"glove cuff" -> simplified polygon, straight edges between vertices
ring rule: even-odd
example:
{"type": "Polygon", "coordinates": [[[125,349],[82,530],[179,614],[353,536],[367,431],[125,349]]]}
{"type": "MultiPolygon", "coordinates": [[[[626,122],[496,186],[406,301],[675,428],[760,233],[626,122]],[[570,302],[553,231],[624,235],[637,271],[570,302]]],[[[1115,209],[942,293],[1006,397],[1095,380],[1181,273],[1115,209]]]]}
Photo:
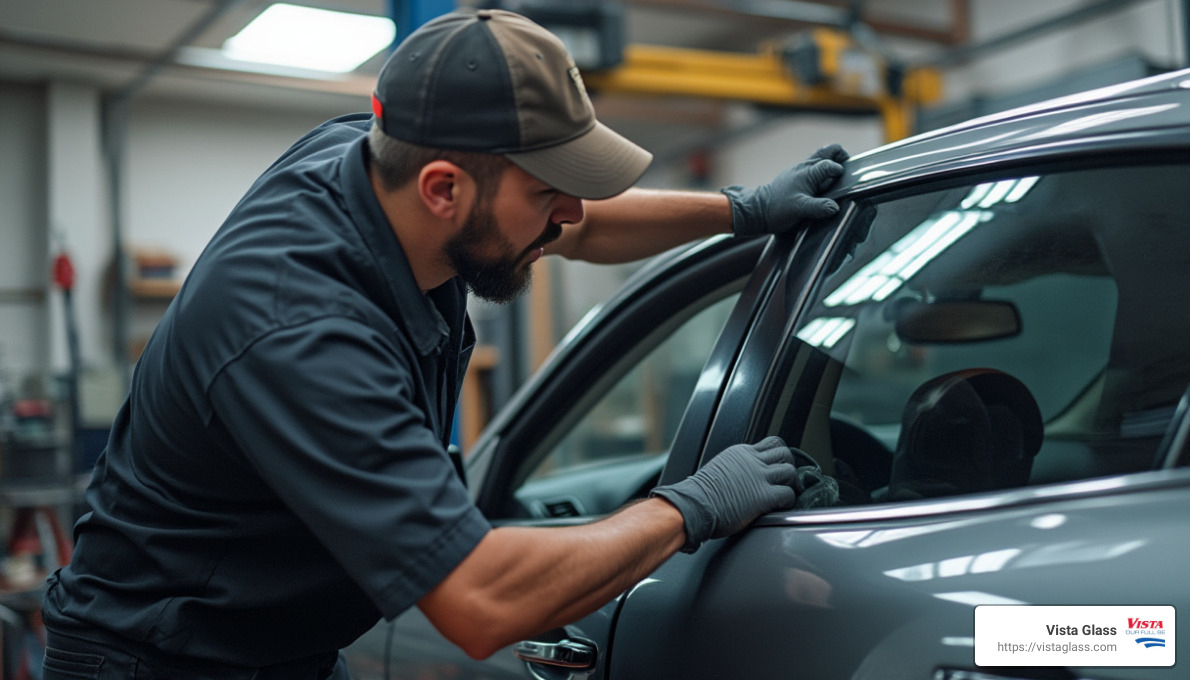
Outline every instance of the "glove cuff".
{"type": "Polygon", "coordinates": [[[765,235],[767,231],[764,215],[752,205],[754,202],[755,190],[736,185],[720,188],[720,192],[728,198],[732,213],[732,227],[733,235],[738,238],[748,238],[765,235]]]}
{"type": "Polygon", "coordinates": [[[691,521],[692,514],[698,511],[681,493],[676,491],[671,487],[659,487],[650,492],[649,498],[661,498],[674,506],[682,516],[686,540],[680,551],[684,553],[691,554],[695,552],[702,542],[691,537],[694,532],[691,521]]]}

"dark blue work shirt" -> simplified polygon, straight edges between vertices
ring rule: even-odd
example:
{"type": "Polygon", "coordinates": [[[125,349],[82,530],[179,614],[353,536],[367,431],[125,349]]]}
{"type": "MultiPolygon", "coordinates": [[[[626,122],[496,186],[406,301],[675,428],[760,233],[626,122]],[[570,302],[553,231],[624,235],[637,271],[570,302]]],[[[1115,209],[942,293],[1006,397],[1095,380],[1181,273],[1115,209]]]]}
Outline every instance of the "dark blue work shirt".
{"type": "Polygon", "coordinates": [[[66,616],[167,654],[249,667],[269,665],[343,647],[384,617],[396,617],[437,584],[468,554],[491,527],[471,502],[446,453],[454,406],[474,338],[466,313],[466,289],[457,279],[423,295],[372,190],[366,171],[366,137],[370,115],[331,120],[299,141],[252,186],[204,251],[138,361],[129,398],[121,409],[87,495],[92,510],[76,526],[77,547],[72,562],[52,580],[45,606],[47,621],[66,616]]]}

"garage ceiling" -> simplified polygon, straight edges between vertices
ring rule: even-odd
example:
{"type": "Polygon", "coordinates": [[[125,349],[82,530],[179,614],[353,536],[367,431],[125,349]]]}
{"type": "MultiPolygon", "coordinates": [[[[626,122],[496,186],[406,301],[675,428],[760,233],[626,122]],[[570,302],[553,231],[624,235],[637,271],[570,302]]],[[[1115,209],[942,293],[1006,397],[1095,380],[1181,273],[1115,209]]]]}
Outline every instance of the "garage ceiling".
{"type": "MultiPolygon", "coordinates": [[[[88,83],[113,93],[141,82],[138,97],[187,98],[249,106],[315,110],[330,115],[363,108],[383,58],[376,57],[349,75],[323,77],[266,75],[216,67],[196,61],[192,49],[171,55],[172,47],[217,49],[273,0],[5,0],[0,3],[0,81],[28,83],[59,81],[88,83]]],[[[847,0],[631,0],[624,2],[626,42],[716,50],[754,52],[763,42],[784,40],[815,25],[843,22],[852,3],[847,0]]],[[[644,144],[653,136],[667,137],[669,144],[684,144],[683,129],[696,137],[724,127],[724,104],[704,101],[672,103],[602,95],[595,99],[601,118],[644,144]]],[[[965,40],[966,0],[899,0],[868,3],[864,19],[882,35],[917,41],[939,51],[965,40]]],[[[319,7],[380,15],[388,13],[387,0],[290,0],[319,7]]]]}

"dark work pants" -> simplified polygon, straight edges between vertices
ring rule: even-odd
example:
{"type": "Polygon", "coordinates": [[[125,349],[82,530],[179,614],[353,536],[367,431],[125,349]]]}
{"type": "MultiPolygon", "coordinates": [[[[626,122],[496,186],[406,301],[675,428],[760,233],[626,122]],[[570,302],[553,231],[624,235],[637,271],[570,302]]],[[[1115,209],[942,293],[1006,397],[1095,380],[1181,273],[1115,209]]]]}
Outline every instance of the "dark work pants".
{"type": "Polygon", "coordinates": [[[132,651],[125,645],[115,644],[107,636],[84,630],[56,630],[47,625],[47,643],[42,676],[43,680],[326,680],[351,680],[342,655],[324,657],[320,662],[305,660],[257,669],[250,669],[197,661],[185,662],[173,657],[166,658],[156,654],[132,651]]]}

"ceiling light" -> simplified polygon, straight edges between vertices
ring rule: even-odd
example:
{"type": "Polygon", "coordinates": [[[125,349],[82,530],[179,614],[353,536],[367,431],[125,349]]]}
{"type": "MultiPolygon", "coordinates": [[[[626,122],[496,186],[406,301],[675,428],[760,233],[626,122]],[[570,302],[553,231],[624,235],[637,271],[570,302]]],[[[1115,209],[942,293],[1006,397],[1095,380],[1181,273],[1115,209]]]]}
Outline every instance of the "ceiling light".
{"type": "Polygon", "coordinates": [[[230,59],[280,65],[313,70],[341,73],[353,70],[392,44],[395,34],[395,26],[390,18],[333,11],[282,3],[268,7],[242,30],[224,43],[223,52],[230,59]]]}

